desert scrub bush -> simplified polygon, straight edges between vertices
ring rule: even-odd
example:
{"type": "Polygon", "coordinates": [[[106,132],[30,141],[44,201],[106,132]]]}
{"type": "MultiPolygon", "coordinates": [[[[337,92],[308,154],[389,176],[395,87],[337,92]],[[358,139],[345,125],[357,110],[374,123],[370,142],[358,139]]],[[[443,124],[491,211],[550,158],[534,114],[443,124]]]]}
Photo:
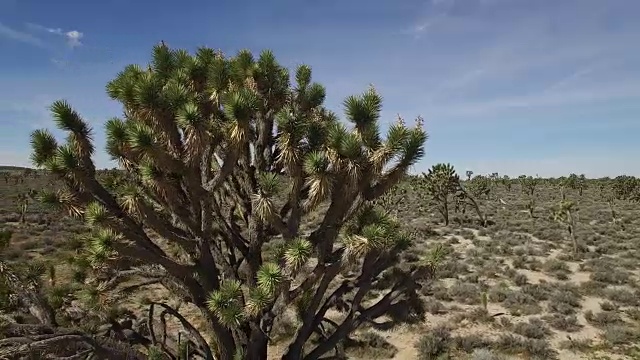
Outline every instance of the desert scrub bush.
{"type": "Polygon", "coordinates": [[[488,349],[476,349],[471,355],[468,360],[505,360],[505,357],[503,355],[495,353],[492,351],[488,349]]]}
{"type": "Polygon", "coordinates": [[[505,283],[500,283],[490,288],[488,292],[488,300],[492,302],[500,303],[506,300],[511,291],[509,289],[509,285],[505,283]]]}
{"type": "Polygon", "coordinates": [[[424,303],[424,307],[426,311],[434,315],[442,314],[446,312],[446,308],[443,303],[433,298],[427,298],[424,303]]]}
{"type": "Polygon", "coordinates": [[[378,334],[371,331],[367,331],[359,334],[353,339],[345,339],[344,342],[345,342],[344,346],[346,354],[352,357],[371,359],[392,359],[397,352],[397,348],[387,341],[385,338],[378,334]]]}
{"type": "Polygon", "coordinates": [[[490,348],[493,342],[489,339],[484,337],[479,334],[471,333],[473,334],[455,336],[451,338],[451,347],[457,350],[462,351],[466,353],[470,353],[477,349],[486,348],[490,348]]]}
{"type": "Polygon", "coordinates": [[[620,308],[617,305],[609,301],[604,301],[599,304],[602,311],[616,311],[620,308]]]}
{"type": "Polygon", "coordinates": [[[535,299],[539,301],[544,301],[548,299],[550,295],[551,291],[551,285],[548,283],[544,283],[542,282],[537,284],[529,284],[522,286],[521,290],[522,292],[531,296],[535,299]]]}
{"type": "Polygon", "coordinates": [[[415,346],[417,351],[419,360],[437,360],[449,351],[451,344],[451,332],[449,328],[443,326],[439,326],[430,330],[425,334],[421,336],[415,346]]]}
{"type": "Polygon", "coordinates": [[[606,290],[608,285],[604,283],[600,283],[592,280],[583,281],[579,286],[583,294],[593,296],[604,296],[606,290]]]}
{"type": "Polygon", "coordinates": [[[514,333],[524,336],[528,338],[539,339],[547,338],[552,332],[542,320],[537,318],[531,318],[525,322],[519,322],[514,325],[513,330],[514,333]]]}
{"type": "Polygon", "coordinates": [[[563,286],[552,290],[549,296],[547,307],[550,312],[554,312],[566,315],[570,315],[576,313],[577,310],[581,308],[581,303],[582,297],[574,287],[563,286]]]}
{"type": "Polygon", "coordinates": [[[617,304],[624,306],[640,306],[640,291],[636,290],[632,291],[622,288],[606,288],[601,292],[603,296],[617,304]]]}
{"type": "Polygon", "coordinates": [[[459,323],[466,320],[472,323],[488,323],[493,322],[495,318],[483,307],[475,307],[462,312],[457,313],[450,318],[453,323],[459,323]]]}
{"type": "Polygon", "coordinates": [[[470,271],[468,265],[464,262],[459,260],[453,259],[449,259],[442,261],[438,268],[438,278],[457,278],[461,275],[465,275],[471,272],[470,271]]]}
{"type": "Polygon", "coordinates": [[[583,326],[579,322],[578,318],[574,315],[565,315],[557,313],[546,314],[541,318],[548,323],[551,328],[562,331],[569,332],[575,332],[580,330],[583,326]]]}
{"type": "Polygon", "coordinates": [[[521,287],[527,284],[528,282],[528,278],[525,274],[519,273],[517,273],[513,278],[514,284],[521,287]]]}
{"type": "Polygon", "coordinates": [[[622,324],[623,320],[621,316],[617,312],[611,311],[603,311],[594,313],[592,310],[586,310],[584,314],[585,319],[591,324],[597,327],[603,328],[609,325],[618,324],[622,324]]]}
{"type": "Polygon", "coordinates": [[[560,349],[565,349],[571,351],[575,353],[578,352],[584,353],[591,352],[593,348],[593,339],[584,338],[576,339],[570,338],[567,340],[563,340],[559,345],[560,349]]]}
{"type": "Polygon", "coordinates": [[[494,346],[502,352],[512,355],[524,355],[531,359],[537,359],[541,360],[548,359],[557,359],[558,353],[553,349],[548,341],[539,339],[529,339],[511,334],[500,334],[497,339],[494,346]]]}
{"type": "Polygon", "coordinates": [[[572,273],[566,262],[556,259],[549,259],[544,263],[542,267],[544,272],[553,276],[560,280],[564,280],[568,279],[568,275],[572,273]]]}
{"type": "Polygon", "coordinates": [[[624,312],[629,318],[635,321],[640,321],[640,309],[636,307],[631,308],[627,309],[624,312]]]}
{"type": "Polygon", "coordinates": [[[451,301],[453,300],[451,296],[450,295],[448,287],[444,283],[440,282],[437,282],[431,286],[430,291],[426,291],[428,295],[429,293],[432,294],[435,299],[443,301],[451,301]]]}
{"type": "Polygon", "coordinates": [[[604,269],[600,268],[594,269],[590,275],[590,279],[597,282],[609,284],[614,285],[622,285],[628,283],[630,278],[630,273],[626,271],[620,269],[616,267],[609,267],[611,268],[604,269]]]}
{"type": "Polygon", "coordinates": [[[640,340],[640,333],[637,328],[632,328],[628,326],[624,325],[608,325],[604,327],[604,332],[602,336],[605,341],[609,344],[614,346],[617,345],[622,345],[626,344],[635,343],[640,340]]]}
{"type": "Polygon", "coordinates": [[[498,262],[494,262],[496,261],[492,261],[484,264],[478,271],[480,275],[490,279],[498,277],[501,272],[502,274],[502,269],[498,262]]]}
{"type": "Polygon", "coordinates": [[[449,296],[456,301],[468,305],[475,305],[481,303],[481,298],[482,290],[478,285],[469,283],[455,282],[448,290],[449,296]]]}
{"type": "Polygon", "coordinates": [[[520,291],[510,291],[507,296],[505,300],[502,304],[510,311],[512,315],[516,316],[521,315],[530,315],[539,313],[542,309],[538,303],[538,301],[530,295],[520,291]]]}

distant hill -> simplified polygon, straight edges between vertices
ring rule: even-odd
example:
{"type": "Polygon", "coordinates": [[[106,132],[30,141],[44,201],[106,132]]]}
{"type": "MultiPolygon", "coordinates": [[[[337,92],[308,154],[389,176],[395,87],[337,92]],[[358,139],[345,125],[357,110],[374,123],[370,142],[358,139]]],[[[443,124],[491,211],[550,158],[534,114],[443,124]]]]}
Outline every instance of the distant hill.
{"type": "Polygon", "coordinates": [[[26,170],[29,168],[17,166],[4,165],[0,165],[0,171],[19,171],[26,170]]]}

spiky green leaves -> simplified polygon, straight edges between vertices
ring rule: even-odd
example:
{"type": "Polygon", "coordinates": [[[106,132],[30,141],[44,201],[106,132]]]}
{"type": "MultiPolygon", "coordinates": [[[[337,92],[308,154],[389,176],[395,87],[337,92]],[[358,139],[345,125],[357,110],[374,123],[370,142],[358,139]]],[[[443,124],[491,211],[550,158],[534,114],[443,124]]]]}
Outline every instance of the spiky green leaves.
{"type": "Polygon", "coordinates": [[[161,76],[150,72],[146,72],[139,77],[135,83],[134,88],[134,100],[136,105],[145,110],[155,110],[161,108],[164,104],[165,99],[163,95],[163,90],[164,84],[161,76]]]}
{"type": "Polygon", "coordinates": [[[177,79],[173,79],[165,85],[163,90],[163,94],[165,98],[168,105],[173,109],[179,109],[181,108],[190,101],[191,101],[193,96],[187,87],[189,82],[180,81],[177,79]]]}
{"type": "Polygon", "coordinates": [[[255,64],[253,56],[251,52],[247,48],[239,51],[237,55],[231,60],[231,73],[234,80],[239,84],[243,83],[246,78],[252,76],[255,68],[255,64]]]}
{"type": "Polygon", "coordinates": [[[412,236],[399,228],[399,224],[381,211],[373,206],[365,206],[345,228],[345,232],[343,240],[345,247],[345,251],[344,256],[352,260],[357,260],[371,253],[382,255],[393,251],[398,252],[406,249],[412,244],[412,236]]]}
{"type": "Polygon", "coordinates": [[[91,135],[91,130],[89,126],[71,106],[69,103],[64,100],[57,100],[50,107],[50,109],[56,124],[59,129],[73,133],[85,138],[89,138],[91,135]]]}
{"type": "Polygon", "coordinates": [[[207,302],[208,309],[215,314],[222,324],[230,328],[238,326],[244,317],[243,310],[243,294],[241,284],[238,280],[226,280],[221,284],[220,289],[211,293],[207,302]]]}
{"type": "Polygon", "coordinates": [[[295,273],[304,266],[311,256],[313,248],[311,243],[307,240],[302,238],[296,238],[288,244],[283,256],[287,268],[291,273],[295,273]]]}
{"type": "Polygon", "coordinates": [[[47,163],[53,159],[56,153],[58,146],[56,139],[48,130],[40,129],[42,130],[36,130],[31,133],[31,144],[32,150],[31,159],[34,165],[38,167],[43,167],[47,165],[47,163]]]}
{"type": "Polygon", "coordinates": [[[417,161],[423,157],[424,153],[424,144],[428,138],[427,134],[421,126],[419,126],[410,130],[407,138],[404,142],[401,149],[402,157],[401,164],[406,167],[414,165],[417,161]]]}
{"type": "Polygon", "coordinates": [[[267,172],[263,172],[258,175],[258,182],[261,191],[264,195],[269,197],[274,195],[278,193],[279,189],[280,189],[282,180],[278,178],[278,174],[267,172]]]}
{"type": "Polygon", "coordinates": [[[274,294],[279,286],[284,280],[284,275],[281,268],[277,264],[273,263],[264,263],[260,268],[257,273],[257,283],[259,288],[270,294],[274,294]]]}
{"type": "Polygon", "coordinates": [[[87,222],[90,226],[99,225],[103,225],[107,223],[110,219],[110,215],[107,209],[100,203],[96,201],[92,201],[94,202],[89,203],[85,209],[85,218],[87,222]]]}
{"type": "Polygon", "coordinates": [[[66,210],[69,215],[73,217],[78,218],[82,216],[83,210],[79,203],[76,194],[65,189],[62,189],[57,191],[52,191],[44,190],[39,193],[38,200],[45,205],[53,208],[66,210]]]}
{"type": "Polygon", "coordinates": [[[303,206],[308,210],[313,209],[323,201],[328,198],[331,192],[331,187],[330,160],[324,152],[313,152],[308,154],[304,163],[304,170],[308,175],[306,181],[306,185],[309,186],[309,195],[303,206]]]}
{"type": "Polygon", "coordinates": [[[72,172],[80,167],[80,160],[78,155],[74,149],[68,144],[59,147],[55,157],[55,164],[49,163],[49,170],[55,172],[60,167],[63,171],[72,172]]]}
{"type": "Polygon", "coordinates": [[[195,129],[200,127],[204,124],[204,120],[197,105],[193,103],[187,103],[178,113],[177,118],[177,122],[180,127],[184,129],[195,129]]]}
{"type": "Polygon", "coordinates": [[[119,72],[115,79],[109,82],[106,87],[106,91],[111,98],[122,102],[129,107],[135,103],[136,95],[135,85],[138,80],[144,73],[144,72],[140,66],[136,64],[132,64],[125,67],[123,71],[119,72]]]}
{"type": "Polygon", "coordinates": [[[307,134],[308,124],[307,119],[298,114],[294,114],[293,110],[289,107],[285,107],[277,114],[276,121],[278,130],[277,145],[279,152],[277,162],[284,166],[291,167],[298,165],[305,150],[302,145],[302,141],[307,134]]]}
{"type": "Polygon", "coordinates": [[[176,57],[174,52],[169,49],[170,48],[163,43],[159,43],[153,47],[152,58],[151,64],[152,68],[156,74],[161,77],[166,78],[170,76],[172,72],[176,67],[176,57]]]}
{"type": "Polygon", "coordinates": [[[276,216],[276,210],[274,202],[274,195],[277,194],[280,184],[277,174],[267,172],[258,174],[258,181],[260,188],[258,193],[252,195],[252,201],[257,216],[263,221],[268,222],[276,216]]]}
{"type": "Polygon", "coordinates": [[[306,65],[302,64],[304,65],[299,65],[296,70],[296,74],[295,76],[297,84],[299,89],[305,89],[311,82],[312,71],[310,66],[306,65]]]}
{"type": "Polygon", "coordinates": [[[272,302],[276,294],[277,289],[284,280],[284,275],[278,265],[274,263],[264,263],[257,272],[257,287],[249,288],[243,288],[242,284],[236,280],[227,280],[222,283],[219,290],[214,291],[210,294],[207,304],[209,310],[215,314],[224,326],[231,327],[237,327],[248,317],[256,316],[272,302]],[[244,300],[246,296],[246,304],[244,300]]]}
{"type": "Polygon", "coordinates": [[[131,122],[126,130],[128,145],[134,150],[138,152],[146,158],[150,157],[155,148],[157,141],[153,131],[149,126],[140,122],[131,122]]]}
{"type": "Polygon", "coordinates": [[[97,265],[104,263],[114,254],[114,244],[120,240],[120,235],[109,229],[101,228],[96,230],[94,234],[90,238],[89,246],[88,247],[89,259],[92,264],[97,265]]]}
{"type": "Polygon", "coordinates": [[[355,126],[363,141],[368,147],[375,148],[378,146],[380,140],[378,130],[378,123],[382,106],[382,99],[372,86],[370,89],[360,96],[348,96],[343,103],[347,117],[355,126]]]}
{"type": "Polygon", "coordinates": [[[105,124],[107,148],[107,152],[111,155],[112,159],[116,160],[120,160],[125,155],[124,150],[127,140],[127,128],[126,123],[122,120],[117,118],[113,118],[108,120],[105,124]]]}
{"type": "Polygon", "coordinates": [[[259,315],[261,311],[267,307],[272,300],[273,294],[261,287],[258,287],[249,289],[249,294],[245,308],[245,312],[247,316],[251,317],[259,315]]]}
{"type": "Polygon", "coordinates": [[[253,118],[258,106],[258,98],[254,92],[245,88],[243,88],[232,92],[224,99],[224,112],[227,117],[234,122],[231,132],[231,139],[234,144],[239,144],[247,139],[247,127],[249,123],[253,118]]]}
{"type": "MultiPolygon", "coordinates": [[[[56,160],[65,170],[74,170],[76,166],[71,163],[81,161],[87,166],[92,167],[93,165],[89,165],[90,157],[94,153],[94,148],[92,142],[92,130],[74,109],[65,100],[58,100],[51,105],[50,109],[55,122],[58,128],[69,133],[67,144],[65,145],[66,149],[58,149],[58,155],[62,155],[64,158],[56,160]],[[72,162],[72,157],[75,158],[72,162]]],[[[35,159],[40,156],[34,156],[35,159]]]]}

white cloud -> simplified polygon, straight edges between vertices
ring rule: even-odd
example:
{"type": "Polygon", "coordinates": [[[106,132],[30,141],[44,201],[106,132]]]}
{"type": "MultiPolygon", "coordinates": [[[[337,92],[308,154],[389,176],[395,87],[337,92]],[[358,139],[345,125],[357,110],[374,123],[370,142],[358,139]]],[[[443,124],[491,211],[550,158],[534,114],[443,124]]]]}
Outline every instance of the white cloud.
{"type": "Polygon", "coordinates": [[[25,43],[27,43],[39,47],[46,47],[46,44],[40,39],[26,32],[19,31],[9,27],[1,23],[0,24],[0,36],[25,43]]]}
{"type": "Polygon", "coordinates": [[[83,37],[83,33],[79,32],[75,30],[73,30],[65,33],[68,43],[71,47],[75,47],[81,45],[80,39],[83,37]]]}
{"type": "Polygon", "coordinates": [[[37,24],[31,23],[27,23],[27,26],[32,29],[37,31],[41,31],[60,36],[64,37],[68,45],[73,48],[82,45],[81,39],[82,39],[84,35],[82,32],[75,30],[65,31],[60,28],[51,28],[47,27],[37,24]]]}

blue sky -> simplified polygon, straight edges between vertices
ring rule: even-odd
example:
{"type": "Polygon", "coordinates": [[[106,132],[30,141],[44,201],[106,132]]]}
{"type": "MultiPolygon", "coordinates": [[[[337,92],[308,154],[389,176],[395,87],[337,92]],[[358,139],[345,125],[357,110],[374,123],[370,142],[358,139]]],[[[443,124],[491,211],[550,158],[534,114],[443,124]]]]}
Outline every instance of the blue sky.
{"type": "MultiPolygon", "coordinates": [[[[168,1],[0,0],[0,164],[29,165],[28,135],[34,128],[51,127],[47,106],[59,97],[69,100],[96,129],[98,145],[102,149],[102,122],[120,114],[120,107],[106,96],[103,85],[128,63],[146,63],[152,46],[163,39],[171,46],[190,49],[203,45],[221,49],[230,54],[245,47],[255,51],[270,47],[283,64],[292,67],[305,62],[313,67],[315,79],[328,87],[327,105],[340,113],[343,97],[363,91],[372,83],[384,97],[384,122],[389,123],[400,113],[407,121],[422,114],[430,134],[425,158],[413,171],[422,171],[435,162],[452,162],[462,174],[467,168],[477,173],[561,175],[573,172],[595,176],[640,175],[640,48],[637,44],[640,37],[640,0],[376,0],[168,1]]],[[[95,156],[99,166],[113,166],[102,152],[95,156]]]]}

